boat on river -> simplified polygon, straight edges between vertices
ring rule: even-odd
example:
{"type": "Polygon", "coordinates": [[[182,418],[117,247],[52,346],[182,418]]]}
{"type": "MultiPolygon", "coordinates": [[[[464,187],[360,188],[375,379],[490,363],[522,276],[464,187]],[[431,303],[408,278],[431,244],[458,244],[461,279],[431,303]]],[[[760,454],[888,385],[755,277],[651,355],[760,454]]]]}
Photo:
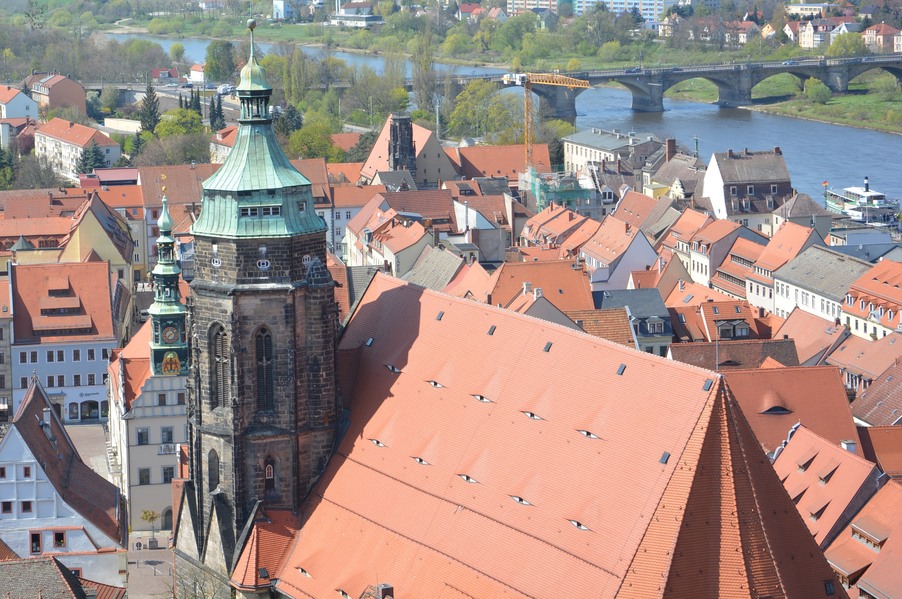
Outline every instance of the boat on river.
{"type": "Polygon", "coordinates": [[[868,176],[864,178],[864,186],[845,187],[840,191],[828,189],[825,182],[825,190],[824,194],[826,207],[833,212],[849,216],[852,220],[864,222],[878,222],[890,220],[895,220],[895,216],[899,209],[899,200],[886,197],[884,193],[870,189],[868,176]]]}

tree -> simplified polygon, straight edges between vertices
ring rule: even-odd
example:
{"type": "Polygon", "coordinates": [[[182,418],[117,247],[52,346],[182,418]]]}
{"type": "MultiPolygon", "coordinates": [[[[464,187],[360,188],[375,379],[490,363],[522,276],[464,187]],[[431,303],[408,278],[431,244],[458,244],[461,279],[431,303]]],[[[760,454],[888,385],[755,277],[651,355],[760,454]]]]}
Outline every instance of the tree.
{"type": "Polygon", "coordinates": [[[141,519],[150,524],[151,528],[151,535],[155,534],[154,533],[154,523],[160,516],[160,514],[152,510],[143,510],[142,512],[141,519]]]}
{"type": "Polygon", "coordinates": [[[289,104],[275,120],[273,126],[277,135],[287,138],[295,131],[301,128],[304,124],[302,115],[293,105],[289,104]]]}
{"type": "Polygon", "coordinates": [[[210,105],[210,115],[209,120],[211,129],[214,131],[218,131],[226,127],[226,125],[223,112],[221,96],[215,95],[211,98],[210,105]]]}
{"type": "Polygon", "coordinates": [[[447,126],[451,132],[460,135],[484,136],[499,132],[506,131],[508,138],[515,137],[522,128],[522,119],[517,119],[517,112],[522,101],[517,96],[497,94],[497,89],[492,82],[477,80],[467,84],[455,100],[455,105],[447,126]]]}
{"type": "Polygon", "coordinates": [[[851,32],[838,35],[828,48],[825,54],[830,57],[846,57],[868,55],[869,51],[860,34],[851,32]]]}
{"type": "Polygon", "coordinates": [[[826,85],[818,79],[812,77],[805,81],[804,88],[804,92],[807,98],[811,101],[818,104],[826,104],[832,98],[832,93],[826,85]]]}
{"type": "Polygon", "coordinates": [[[195,112],[202,117],[201,96],[200,91],[192,90],[191,95],[191,99],[189,108],[195,112]]]}
{"type": "Polygon", "coordinates": [[[183,44],[178,42],[175,42],[170,46],[169,53],[171,59],[173,63],[177,64],[181,64],[185,59],[185,48],[183,44]]]}
{"type": "Polygon", "coordinates": [[[120,92],[119,88],[115,86],[109,85],[104,87],[100,95],[101,109],[106,113],[111,113],[115,112],[119,104],[120,92]]]}
{"type": "Polygon", "coordinates": [[[209,143],[209,137],[205,132],[180,135],[175,135],[151,140],[147,143],[139,156],[133,159],[134,166],[184,165],[193,162],[202,164],[210,162],[209,143]]]}
{"type": "Polygon", "coordinates": [[[223,40],[214,40],[208,45],[206,53],[206,62],[204,68],[205,79],[208,81],[226,81],[231,77],[235,69],[234,56],[234,47],[231,42],[223,40]]]}
{"type": "MultiPolygon", "coordinates": [[[[159,100],[152,85],[148,83],[139,113],[139,120],[141,124],[141,131],[146,131],[153,132],[160,121],[159,104],[159,100]]],[[[181,94],[179,97],[181,103],[181,94]]]]}
{"type": "Polygon", "coordinates": [[[204,127],[199,113],[192,109],[175,109],[165,112],[160,122],[154,130],[155,135],[160,138],[204,132],[204,127]]]}
{"type": "Polygon", "coordinates": [[[346,152],[345,161],[350,162],[363,162],[367,160],[379,136],[379,131],[368,131],[363,133],[357,143],[346,152]]]}
{"type": "Polygon", "coordinates": [[[325,158],[330,162],[337,162],[341,160],[341,150],[334,145],[331,139],[332,131],[327,121],[323,119],[308,119],[304,126],[292,133],[289,138],[288,150],[291,155],[300,158],[325,158]]]}
{"type": "Polygon", "coordinates": [[[76,164],[76,173],[83,174],[91,173],[96,168],[102,168],[106,166],[106,161],[103,152],[93,139],[90,145],[83,150],[76,164]]]}
{"type": "Polygon", "coordinates": [[[32,155],[21,157],[17,170],[14,187],[16,189],[32,189],[53,188],[61,186],[63,182],[59,175],[55,172],[50,164],[43,156],[39,157],[32,155]]]}
{"type": "Polygon", "coordinates": [[[0,190],[7,190],[12,189],[15,177],[15,160],[11,152],[0,147],[0,190]]]}

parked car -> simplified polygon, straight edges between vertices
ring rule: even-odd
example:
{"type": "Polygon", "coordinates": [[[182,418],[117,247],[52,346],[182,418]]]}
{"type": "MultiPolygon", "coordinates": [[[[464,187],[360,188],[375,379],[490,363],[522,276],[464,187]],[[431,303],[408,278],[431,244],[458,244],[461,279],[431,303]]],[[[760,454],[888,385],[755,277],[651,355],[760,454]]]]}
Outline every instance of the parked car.
{"type": "Polygon", "coordinates": [[[781,63],[785,66],[794,66],[799,64],[799,62],[797,61],[792,60],[788,60],[781,63]]]}
{"type": "Polygon", "coordinates": [[[630,74],[642,73],[643,69],[638,67],[635,67],[631,68],[627,68],[624,73],[630,74]]]}

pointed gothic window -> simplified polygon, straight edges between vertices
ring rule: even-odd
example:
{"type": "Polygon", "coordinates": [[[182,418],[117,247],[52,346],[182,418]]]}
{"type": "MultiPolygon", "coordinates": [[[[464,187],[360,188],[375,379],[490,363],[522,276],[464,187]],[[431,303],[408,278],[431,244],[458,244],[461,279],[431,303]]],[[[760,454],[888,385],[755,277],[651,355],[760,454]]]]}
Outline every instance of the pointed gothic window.
{"type": "Polygon", "coordinates": [[[272,336],[269,331],[265,329],[261,329],[257,334],[255,339],[256,361],[257,394],[258,408],[262,410],[270,410],[274,408],[273,369],[273,359],[272,336]]]}
{"type": "Polygon", "coordinates": [[[214,408],[227,405],[228,385],[228,372],[229,366],[227,337],[224,328],[220,325],[214,325],[210,337],[210,396],[211,408],[214,408]]]}
{"type": "Polygon", "coordinates": [[[219,485],[220,479],[220,462],[218,454],[214,449],[211,449],[208,455],[208,490],[211,492],[215,490],[219,485]]]}
{"type": "Polygon", "coordinates": [[[264,472],[264,491],[266,495],[273,494],[275,493],[274,463],[273,458],[267,457],[265,461],[264,472]]]}

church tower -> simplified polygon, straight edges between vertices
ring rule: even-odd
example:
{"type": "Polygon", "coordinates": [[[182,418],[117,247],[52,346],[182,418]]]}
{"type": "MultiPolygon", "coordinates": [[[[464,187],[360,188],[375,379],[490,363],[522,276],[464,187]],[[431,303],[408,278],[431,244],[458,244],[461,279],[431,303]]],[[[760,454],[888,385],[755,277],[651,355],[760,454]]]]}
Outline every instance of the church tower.
{"type": "MultiPolygon", "coordinates": [[[[228,581],[242,531],[257,508],[295,510],[328,460],[334,445],[338,418],[335,363],[337,316],[332,279],[326,267],[326,226],[314,211],[310,182],[292,166],[275,139],[268,110],[271,93],[263,69],[255,59],[251,19],[251,53],[236,91],[241,109],[235,145],[220,169],[203,183],[202,209],[194,227],[196,273],[191,285],[188,326],[191,349],[188,385],[188,437],[191,480],[186,486],[176,538],[177,584],[190,595],[191,574],[194,586],[212,576],[221,584],[228,581]]],[[[202,593],[206,596],[219,596],[228,589],[220,585],[216,593],[202,593]]]]}
{"type": "Polygon", "coordinates": [[[164,194],[163,207],[158,222],[159,236],[157,240],[157,262],[152,272],[154,287],[154,301],[147,311],[152,321],[151,356],[151,366],[153,375],[158,376],[186,375],[188,371],[188,348],[186,328],[186,307],[181,303],[178,283],[181,271],[175,259],[174,247],[175,241],[172,234],[173,223],[168,210],[167,200],[164,194]]]}

